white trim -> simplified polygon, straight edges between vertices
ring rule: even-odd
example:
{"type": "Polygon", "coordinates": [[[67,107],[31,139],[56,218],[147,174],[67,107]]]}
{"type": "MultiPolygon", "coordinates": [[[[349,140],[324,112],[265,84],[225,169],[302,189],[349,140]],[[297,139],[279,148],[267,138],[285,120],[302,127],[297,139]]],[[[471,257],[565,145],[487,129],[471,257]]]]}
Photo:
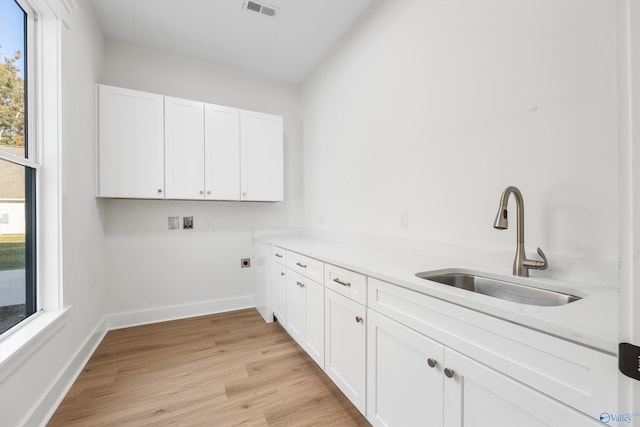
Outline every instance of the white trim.
{"type": "Polygon", "coordinates": [[[66,28],[70,29],[70,19],[71,15],[78,7],[76,0],[19,0],[20,2],[24,2],[34,9],[40,14],[53,17],[60,21],[66,28]]]}
{"type": "MultiPolygon", "coordinates": [[[[640,73],[640,62],[636,60],[640,47],[636,43],[640,29],[640,0],[618,0],[617,7],[618,108],[618,150],[619,192],[618,201],[619,295],[618,317],[619,321],[619,341],[640,345],[640,330],[638,326],[640,303],[640,262],[637,257],[640,247],[640,241],[636,230],[640,225],[640,212],[638,208],[640,199],[640,189],[637,185],[639,173],[637,167],[640,166],[639,140],[637,134],[640,127],[640,116],[637,111],[640,106],[640,90],[634,78],[640,73]]],[[[637,413],[640,409],[637,402],[640,397],[640,383],[619,373],[618,378],[618,412],[623,413],[632,412],[637,413]]],[[[633,426],[640,426],[640,419],[636,418],[633,422],[633,426]]]]}
{"type": "Polygon", "coordinates": [[[158,308],[132,312],[112,314],[107,316],[109,330],[174,320],[204,315],[214,314],[254,307],[254,298],[252,294],[239,297],[207,301],[203,302],[158,308]]]}
{"type": "Polygon", "coordinates": [[[60,404],[104,338],[107,332],[106,324],[106,319],[104,318],[98,324],[92,333],[78,351],[75,356],[61,373],[52,386],[39,402],[34,405],[32,411],[23,418],[21,425],[26,426],[45,426],[53,415],[60,404]]]}
{"type": "Polygon", "coordinates": [[[39,165],[27,158],[14,155],[5,151],[0,150],[0,159],[16,164],[29,167],[34,169],[38,169],[39,165]]]}
{"type": "Polygon", "coordinates": [[[0,342],[0,384],[24,363],[43,345],[50,339],[65,325],[68,309],[58,311],[37,312],[16,326],[4,333],[0,342]]]}

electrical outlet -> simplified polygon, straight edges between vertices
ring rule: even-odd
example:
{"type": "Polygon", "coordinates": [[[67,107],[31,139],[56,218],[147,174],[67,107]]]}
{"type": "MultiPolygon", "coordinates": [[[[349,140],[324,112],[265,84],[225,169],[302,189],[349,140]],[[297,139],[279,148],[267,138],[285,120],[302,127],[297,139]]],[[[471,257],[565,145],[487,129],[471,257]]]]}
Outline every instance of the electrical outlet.
{"type": "Polygon", "coordinates": [[[241,268],[248,268],[252,265],[251,264],[250,258],[244,258],[242,259],[241,260],[241,268]]]}

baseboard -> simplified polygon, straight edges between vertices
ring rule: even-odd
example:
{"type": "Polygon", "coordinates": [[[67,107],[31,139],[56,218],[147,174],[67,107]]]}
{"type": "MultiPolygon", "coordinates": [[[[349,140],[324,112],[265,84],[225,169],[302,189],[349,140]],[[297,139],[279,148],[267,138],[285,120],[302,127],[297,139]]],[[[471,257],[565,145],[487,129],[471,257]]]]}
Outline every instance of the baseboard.
{"type": "Polygon", "coordinates": [[[63,371],[53,385],[39,403],[35,406],[35,410],[27,417],[22,425],[27,426],[45,426],[68,392],[103,339],[107,331],[106,319],[103,319],[96,327],[93,332],[88,338],[71,361],[63,371]]]}
{"type": "Polygon", "coordinates": [[[230,311],[254,307],[254,299],[253,295],[245,295],[245,296],[194,303],[132,312],[111,314],[107,316],[107,323],[110,330],[180,319],[230,311]]]}

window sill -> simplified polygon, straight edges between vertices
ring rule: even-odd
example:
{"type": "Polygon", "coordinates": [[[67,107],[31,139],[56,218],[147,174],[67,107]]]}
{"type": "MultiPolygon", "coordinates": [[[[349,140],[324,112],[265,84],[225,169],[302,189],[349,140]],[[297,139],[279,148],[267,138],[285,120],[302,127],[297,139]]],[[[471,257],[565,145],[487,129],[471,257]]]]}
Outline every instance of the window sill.
{"type": "Polygon", "coordinates": [[[60,330],[65,323],[68,311],[70,307],[64,309],[55,311],[42,311],[35,314],[21,324],[6,332],[0,339],[0,384],[22,364],[27,361],[34,352],[51,338],[56,333],[60,330]]]}

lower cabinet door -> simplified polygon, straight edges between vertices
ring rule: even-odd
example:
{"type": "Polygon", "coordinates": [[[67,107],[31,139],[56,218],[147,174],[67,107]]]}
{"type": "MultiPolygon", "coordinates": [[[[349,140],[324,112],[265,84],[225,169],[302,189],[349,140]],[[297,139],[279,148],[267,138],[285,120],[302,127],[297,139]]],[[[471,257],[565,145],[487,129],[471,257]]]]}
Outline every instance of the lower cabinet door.
{"type": "Polygon", "coordinates": [[[306,308],[305,337],[305,343],[303,346],[307,352],[323,370],[324,368],[324,286],[306,278],[302,278],[300,282],[304,284],[306,308]]]}
{"type": "Polygon", "coordinates": [[[305,321],[306,312],[305,307],[305,290],[299,280],[301,276],[291,271],[287,271],[286,280],[286,309],[287,313],[286,322],[286,329],[289,334],[300,346],[304,347],[305,321]]]}
{"type": "Polygon", "coordinates": [[[443,427],[443,372],[442,364],[444,353],[443,346],[386,317],[371,310],[367,310],[367,418],[374,426],[397,427],[428,426],[443,427]]]}
{"type": "Polygon", "coordinates": [[[286,268],[279,263],[273,262],[271,272],[271,287],[272,305],[273,313],[282,327],[287,328],[286,310],[287,312],[286,303],[287,286],[286,279],[286,268]]]}
{"type": "Polygon", "coordinates": [[[358,409],[366,416],[366,308],[362,305],[351,300],[329,289],[325,289],[325,372],[358,409]]]}
{"type": "Polygon", "coordinates": [[[603,426],[600,422],[565,405],[484,365],[450,349],[445,349],[445,366],[444,389],[444,427],[483,427],[487,426],[498,427],[544,427],[553,426],[562,427],[603,426]]]}

